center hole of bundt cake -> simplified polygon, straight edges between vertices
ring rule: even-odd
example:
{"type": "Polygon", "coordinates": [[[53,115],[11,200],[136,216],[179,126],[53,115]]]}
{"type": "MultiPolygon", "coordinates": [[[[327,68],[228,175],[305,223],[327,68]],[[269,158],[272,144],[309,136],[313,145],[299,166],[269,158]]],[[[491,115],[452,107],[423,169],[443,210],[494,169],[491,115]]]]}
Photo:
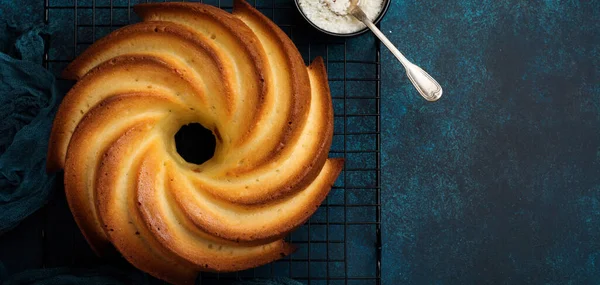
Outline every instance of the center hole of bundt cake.
{"type": "Polygon", "coordinates": [[[207,129],[199,123],[192,123],[187,125],[182,126],[179,131],[175,135],[175,142],[177,151],[183,159],[190,163],[201,164],[207,161],[213,157],[216,146],[216,141],[215,137],[211,131],[207,129]]]}

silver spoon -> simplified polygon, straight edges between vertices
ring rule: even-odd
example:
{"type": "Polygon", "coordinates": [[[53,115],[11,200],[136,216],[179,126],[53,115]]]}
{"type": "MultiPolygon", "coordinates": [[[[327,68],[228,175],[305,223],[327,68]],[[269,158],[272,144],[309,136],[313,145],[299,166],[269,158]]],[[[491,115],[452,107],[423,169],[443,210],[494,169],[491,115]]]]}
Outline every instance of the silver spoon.
{"type": "MultiPolygon", "coordinates": [[[[359,6],[360,0],[350,0],[350,5],[346,11],[349,14],[353,16],[362,22],[371,30],[402,64],[405,67],[407,76],[423,98],[431,102],[436,101],[441,98],[443,91],[439,83],[426,72],[422,69],[408,60],[389,40],[375,25],[367,16],[359,6]]],[[[337,12],[332,9],[333,12],[341,15],[343,15],[337,12]]]]}

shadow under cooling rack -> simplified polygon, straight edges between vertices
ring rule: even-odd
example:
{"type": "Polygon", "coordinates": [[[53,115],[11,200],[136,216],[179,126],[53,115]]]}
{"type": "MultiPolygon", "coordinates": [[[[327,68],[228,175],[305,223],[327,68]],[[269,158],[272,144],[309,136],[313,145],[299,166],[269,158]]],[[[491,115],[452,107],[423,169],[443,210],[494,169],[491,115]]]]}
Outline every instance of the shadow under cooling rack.
{"type": "MultiPolygon", "coordinates": [[[[330,157],[345,157],[346,165],[327,199],[308,222],[289,236],[288,240],[298,246],[298,251],[288,257],[259,268],[231,274],[213,274],[203,273],[200,277],[203,284],[222,284],[230,281],[278,276],[289,277],[307,284],[380,284],[381,273],[380,268],[381,245],[380,216],[380,69],[379,45],[370,34],[346,39],[327,36],[310,27],[299,14],[292,0],[250,0],[255,7],[281,27],[294,41],[307,64],[318,55],[326,60],[335,114],[335,129],[330,157]]],[[[45,20],[58,31],[46,39],[47,45],[44,61],[46,68],[58,75],[70,61],[96,40],[121,27],[139,20],[132,10],[133,4],[164,1],[118,0],[44,0],[45,20]]],[[[54,231],[47,230],[45,236],[45,266],[79,266],[90,262],[79,262],[83,259],[72,249],[51,249],[54,231]],[[73,255],[69,258],[52,258],[55,254],[73,255]]],[[[231,11],[232,1],[207,0],[203,2],[231,11]]],[[[55,210],[47,210],[47,223],[52,223],[55,210]]],[[[64,213],[67,204],[59,201],[55,207],[64,213]]],[[[74,227],[72,235],[79,235],[78,230],[74,227]]],[[[96,258],[87,254],[84,259],[96,258]]],[[[77,236],[74,240],[83,240],[77,236]]]]}

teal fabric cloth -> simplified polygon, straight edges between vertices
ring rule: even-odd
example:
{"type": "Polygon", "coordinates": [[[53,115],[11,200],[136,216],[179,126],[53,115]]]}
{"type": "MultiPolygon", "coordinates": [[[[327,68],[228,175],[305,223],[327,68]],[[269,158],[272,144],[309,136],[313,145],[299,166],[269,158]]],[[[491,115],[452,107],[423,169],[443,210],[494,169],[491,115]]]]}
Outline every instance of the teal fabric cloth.
{"type": "Polygon", "coordinates": [[[51,128],[52,120],[61,96],[58,90],[54,76],[40,65],[44,47],[41,34],[49,31],[44,26],[22,27],[5,20],[3,26],[1,47],[5,48],[13,57],[6,53],[0,51],[0,112],[0,214],[0,234],[12,229],[23,219],[43,206],[51,192],[55,176],[45,173],[45,161],[49,132],[51,128]]]}

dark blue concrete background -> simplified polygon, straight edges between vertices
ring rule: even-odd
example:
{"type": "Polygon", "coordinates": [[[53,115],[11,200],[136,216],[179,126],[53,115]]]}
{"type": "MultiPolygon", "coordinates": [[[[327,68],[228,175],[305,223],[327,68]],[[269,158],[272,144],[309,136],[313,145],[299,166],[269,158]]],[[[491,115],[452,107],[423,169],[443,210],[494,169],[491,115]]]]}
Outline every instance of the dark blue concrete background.
{"type": "Polygon", "coordinates": [[[389,52],[383,52],[382,94],[383,166],[383,284],[474,284],[493,283],[600,284],[600,1],[483,1],[395,0],[381,27],[407,56],[432,74],[444,86],[445,96],[438,103],[427,103],[419,97],[404,77],[404,71],[389,52]]]}
{"type": "MultiPolygon", "coordinates": [[[[403,70],[388,51],[382,51],[382,69],[383,247],[382,280],[384,285],[407,284],[458,284],[507,283],[600,284],[600,23],[600,1],[485,1],[394,0],[381,28],[407,56],[435,76],[445,89],[443,100],[429,104],[419,97],[405,78],[403,70]]],[[[7,255],[24,257],[10,260],[11,268],[22,269],[43,264],[50,265],[76,264],[86,266],[95,259],[76,229],[62,196],[24,222],[17,234],[3,236],[6,245],[18,244],[21,239],[39,239],[32,248],[4,247],[7,255]],[[69,245],[69,254],[65,254],[65,247],[46,246],[55,244],[69,245]],[[41,230],[46,230],[46,240],[42,242],[41,230]]],[[[375,60],[371,53],[374,42],[370,35],[350,39],[344,48],[353,60],[375,60]]],[[[374,244],[373,230],[357,227],[348,231],[349,244],[374,244]]],[[[373,256],[361,255],[362,264],[349,264],[349,276],[374,274],[373,256]]],[[[21,15],[36,21],[43,16],[39,0],[20,2],[21,15]]],[[[348,96],[374,94],[375,85],[350,83],[348,96]]],[[[355,101],[357,112],[372,113],[375,106],[363,99],[355,101]]],[[[358,77],[375,71],[350,66],[347,76],[358,77]]],[[[54,58],[68,58],[72,50],[52,50],[54,58]]],[[[343,203],[343,193],[334,191],[330,197],[331,203],[343,203]]],[[[333,231],[329,239],[344,239],[343,231],[333,231]]],[[[341,64],[328,64],[331,73],[340,73],[341,64]]],[[[335,45],[328,50],[330,60],[338,59],[335,45]]],[[[295,238],[302,241],[310,235],[301,229],[295,238]]],[[[360,121],[349,118],[348,123],[357,129],[362,126],[360,121]]],[[[0,5],[15,4],[17,0],[0,0],[0,5]]],[[[334,81],[331,91],[339,92],[341,87],[334,81]]],[[[50,64],[50,70],[60,70],[63,66],[50,64]]],[[[313,44],[311,58],[319,54],[313,44]]],[[[312,236],[320,231],[313,225],[312,236]]],[[[313,219],[323,219],[321,211],[313,219]]],[[[98,27],[97,33],[109,32],[98,27]]],[[[69,37],[72,33],[66,32],[59,35],[69,37]]],[[[302,248],[298,255],[308,254],[302,248]]],[[[369,213],[356,213],[371,218],[369,213]]],[[[64,22],[72,21],[66,14],[64,22]]],[[[349,105],[349,113],[356,111],[349,105]]],[[[310,268],[313,273],[321,268],[310,268]]]]}

